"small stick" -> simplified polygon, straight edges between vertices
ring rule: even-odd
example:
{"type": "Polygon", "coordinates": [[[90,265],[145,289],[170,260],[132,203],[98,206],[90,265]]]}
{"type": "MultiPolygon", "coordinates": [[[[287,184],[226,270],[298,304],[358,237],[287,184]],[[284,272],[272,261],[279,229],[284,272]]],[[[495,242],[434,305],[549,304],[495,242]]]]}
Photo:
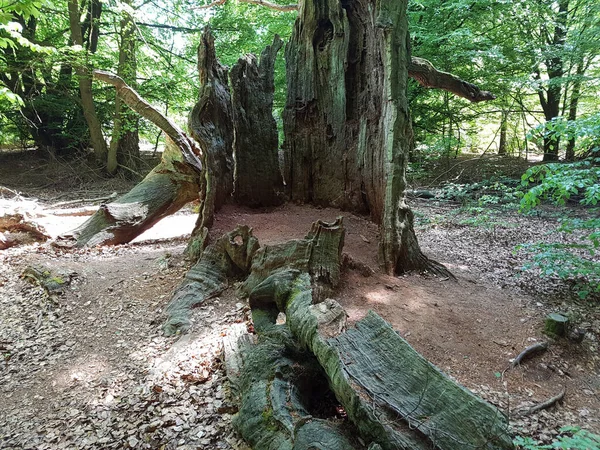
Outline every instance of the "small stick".
{"type": "Polygon", "coordinates": [[[542,343],[537,343],[528,347],[521,352],[512,362],[510,366],[513,368],[522,362],[522,360],[531,355],[538,352],[544,351],[548,349],[548,342],[540,342],[542,343]]]}
{"type": "Polygon", "coordinates": [[[533,406],[528,409],[521,412],[517,413],[517,417],[527,416],[544,409],[546,409],[552,406],[563,399],[566,392],[566,388],[562,388],[564,389],[556,396],[552,397],[545,401],[533,406]]]}

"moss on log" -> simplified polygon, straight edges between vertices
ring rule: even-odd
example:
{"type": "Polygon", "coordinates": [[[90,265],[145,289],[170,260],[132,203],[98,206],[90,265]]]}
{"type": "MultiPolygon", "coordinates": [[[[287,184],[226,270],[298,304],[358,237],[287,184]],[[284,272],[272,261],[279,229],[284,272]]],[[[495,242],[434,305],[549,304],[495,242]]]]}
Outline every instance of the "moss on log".
{"type": "Polygon", "coordinates": [[[180,286],[174,293],[166,311],[167,318],[163,328],[165,335],[172,335],[180,331],[185,331],[190,327],[189,310],[207,299],[217,295],[225,289],[231,279],[245,277],[249,272],[252,259],[259,246],[258,241],[252,234],[252,230],[246,226],[240,226],[231,232],[225,234],[204,250],[198,262],[189,270],[180,286]]]}
{"type": "Polygon", "coordinates": [[[314,0],[301,3],[291,39],[286,49],[288,95],[283,117],[285,134],[284,151],[285,160],[284,177],[291,200],[331,206],[369,215],[380,227],[380,263],[389,274],[412,270],[429,270],[449,276],[446,270],[423,255],[414,234],[412,216],[404,199],[406,184],[405,174],[412,135],[406,92],[407,86],[407,69],[410,59],[406,0],[314,0]]]}
{"type": "MultiPolygon", "coordinates": [[[[285,356],[292,357],[289,349],[302,348],[313,354],[326,375],[330,389],[343,406],[362,440],[385,449],[427,449],[436,448],[441,450],[512,449],[513,445],[507,430],[506,418],[502,413],[450,379],[413,349],[388,323],[372,312],[350,329],[346,328],[346,313],[337,301],[323,295],[331,293],[322,287],[336,281],[335,273],[340,268],[344,231],[340,220],[333,225],[317,221],[305,239],[260,249],[253,261],[251,274],[245,284],[255,321],[255,328],[261,338],[275,339],[274,345],[284,345],[288,350],[285,356]],[[275,320],[279,311],[286,314],[286,326],[277,326],[275,320]]],[[[264,407],[268,383],[258,388],[258,392],[241,400],[243,409],[246,402],[264,407]]],[[[241,433],[252,442],[252,430],[240,425],[241,433]]],[[[274,436],[264,430],[262,436],[274,436]]]]}
{"type": "Polygon", "coordinates": [[[565,337],[568,331],[569,325],[569,318],[561,314],[555,313],[550,313],[546,318],[545,322],[544,333],[551,337],[555,338],[560,337],[565,337]]]}

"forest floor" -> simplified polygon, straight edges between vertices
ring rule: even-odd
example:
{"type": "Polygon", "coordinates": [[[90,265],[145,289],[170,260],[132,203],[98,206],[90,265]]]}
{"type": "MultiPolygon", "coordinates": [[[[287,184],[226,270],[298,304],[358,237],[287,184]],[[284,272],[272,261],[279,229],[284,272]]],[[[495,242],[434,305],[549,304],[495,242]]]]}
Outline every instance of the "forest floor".
{"type": "MultiPolygon", "coordinates": [[[[168,339],[161,334],[163,311],[189,265],[182,256],[186,241],[196,219],[191,207],[166,219],[128,245],[67,251],[44,244],[28,244],[0,252],[0,449],[116,448],[181,449],[246,449],[230,425],[236,406],[229,400],[222,358],[222,339],[234,324],[248,322],[248,303],[236,296],[234,287],[192,311],[192,333],[168,339]],[[25,269],[32,266],[51,271],[70,283],[62,294],[50,294],[20,277],[25,269]]],[[[536,272],[521,270],[524,255],[514,247],[540,239],[556,226],[557,217],[549,210],[538,216],[522,216],[513,209],[491,206],[485,211],[446,200],[412,200],[420,243],[425,253],[448,266],[458,281],[417,274],[392,277],[377,273],[370,276],[346,269],[337,299],[355,322],[371,308],[387,320],[415,349],[464,386],[513,416],[510,421],[511,432],[549,443],[562,426],[577,426],[600,433],[600,315],[598,302],[582,301],[560,282],[543,280],[536,272]],[[549,340],[542,333],[544,318],[550,312],[567,312],[586,333],[582,342],[552,341],[549,350],[506,372],[510,360],[531,344],[549,340]],[[565,388],[567,394],[559,405],[519,419],[514,412],[553,397],[565,388]]],[[[49,185],[48,166],[33,160],[14,159],[9,165],[0,162],[0,185],[23,192],[23,197],[0,191],[0,201],[17,203],[53,237],[78,225],[88,217],[72,215],[74,206],[85,212],[84,204],[55,205],[66,200],[100,197],[127,190],[131,183],[122,180],[95,182],[65,178],[49,185]]],[[[342,214],[347,231],[344,251],[354,259],[377,270],[378,228],[366,219],[332,209],[287,204],[271,210],[253,210],[228,205],[218,214],[210,236],[217,237],[240,224],[249,224],[262,245],[303,237],[316,219],[331,220],[342,214]]]]}

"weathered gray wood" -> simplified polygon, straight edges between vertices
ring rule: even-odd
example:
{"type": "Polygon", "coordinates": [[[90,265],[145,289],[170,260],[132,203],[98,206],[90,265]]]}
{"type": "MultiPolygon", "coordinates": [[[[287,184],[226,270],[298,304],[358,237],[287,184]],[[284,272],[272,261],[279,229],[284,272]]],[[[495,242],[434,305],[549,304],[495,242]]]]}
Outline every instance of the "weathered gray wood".
{"type": "Polygon", "coordinates": [[[238,203],[254,207],[280,205],[283,201],[283,181],[279,165],[278,150],[278,133],[276,123],[273,117],[274,67],[278,51],[284,44],[277,34],[272,45],[266,47],[260,57],[260,63],[252,53],[241,58],[231,69],[232,97],[234,116],[235,139],[234,144],[235,158],[234,197],[238,203]]]}
{"type": "Polygon", "coordinates": [[[252,234],[252,230],[246,226],[240,226],[231,232],[225,234],[203,251],[198,262],[188,271],[181,286],[175,291],[166,311],[167,319],[163,327],[164,335],[172,335],[178,332],[184,332],[189,328],[190,324],[188,315],[191,308],[220,293],[226,288],[231,279],[243,277],[248,274],[252,258],[259,246],[258,241],[252,234]]]}
{"type": "MultiPolygon", "coordinates": [[[[451,380],[419,354],[376,314],[371,313],[353,328],[346,329],[346,313],[336,300],[325,298],[322,286],[337,280],[332,274],[340,267],[344,232],[342,225],[317,222],[306,238],[275,246],[265,246],[255,255],[251,274],[245,284],[259,336],[268,336],[289,349],[298,345],[312,353],[326,374],[330,388],[343,406],[364,442],[378,445],[383,449],[426,449],[437,448],[443,450],[512,449],[513,445],[507,430],[506,418],[496,409],[451,380]],[[279,311],[286,314],[286,326],[282,327],[274,324],[279,311]]],[[[257,403],[262,396],[242,400],[257,403]]],[[[239,428],[244,436],[252,431],[239,428]]],[[[263,395],[264,386],[257,391],[263,395]]]]}
{"type": "Polygon", "coordinates": [[[129,242],[157,223],[161,219],[174,213],[186,204],[198,197],[199,187],[199,175],[193,167],[185,162],[181,151],[169,137],[160,163],[146,177],[129,192],[110,203],[101,205],[97,212],[78,228],[58,237],[55,246],[74,246],[78,247],[102,245],[115,245],[129,242]]]}
{"type": "Polygon", "coordinates": [[[221,65],[216,56],[213,36],[209,26],[204,31],[198,49],[198,69],[200,85],[199,97],[188,118],[188,127],[192,136],[200,145],[203,151],[203,162],[204,168],[201,184],[202,193],[199,217],[185,253],[194,259],[198,258],[206,245],[207,229],[213,224],[214,214],[230,197],[233,190],[233,176],[234,166],[232,149],[234,133],[233,124],[233,114],[228,83],[228,68],[221,65]]]}

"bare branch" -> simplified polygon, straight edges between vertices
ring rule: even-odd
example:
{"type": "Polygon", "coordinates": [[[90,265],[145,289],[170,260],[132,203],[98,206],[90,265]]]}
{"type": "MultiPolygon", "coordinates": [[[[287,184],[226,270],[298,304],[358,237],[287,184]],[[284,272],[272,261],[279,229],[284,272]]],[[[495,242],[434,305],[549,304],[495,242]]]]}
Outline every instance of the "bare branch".
{"type": "Polygon", "coordinates": [[[424,87],[442,89],[469,100],[472,102],[478,102],[492,100],[496,98],[493,94],[487,91],[483,91],[477,86],[465,81],[450,73],[437,70],[427,59],[412,56],[408,69],[408,75],[424,87]]]}
{"type": "MultiPolygon", "coordinates": [[[[299,6],[296,4],[281,5],[267,1],[261,0],[239,0],[240,3],[247,3],[262,6],[278,11],[284,12],[297,11],[299,6]]],[[[211,3],[207,5],[196,7],[193,9],[207,9],[225,4],[228,0],[216,0],[211,3]]]]}
{"type": "Polygon", "coordinates": [[[202,171],[202,164],[200,160],[202,152],[195,142],[188,137],[177,125],[153,107],[139,95],[136,91],[126,84],[122,78],[108,72],[95,70],[94,77],[98,80],[110,84],[116,88],[118,94],[125,103],[132,109],[142,116],[156,125],[168,135],[182,152],[185,161],[196,169],[202,171]]]}

